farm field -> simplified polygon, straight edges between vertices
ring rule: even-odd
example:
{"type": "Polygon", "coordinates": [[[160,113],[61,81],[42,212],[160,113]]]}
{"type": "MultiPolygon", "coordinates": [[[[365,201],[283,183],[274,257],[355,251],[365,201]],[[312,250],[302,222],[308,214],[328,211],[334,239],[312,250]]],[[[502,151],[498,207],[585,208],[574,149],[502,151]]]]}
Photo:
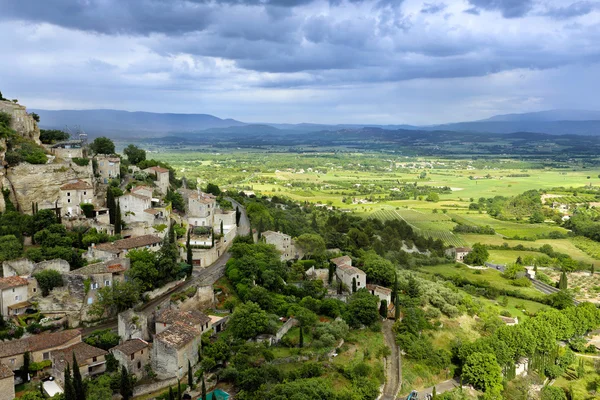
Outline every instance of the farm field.
{"type": "Polygon", "coordinates": [[[505,310],[509,312],[512,317],[518,317],[520,322],[530,317],[526,314],[535,314],[540,311],[552,308],[545,304],[539,302],[521,299],[509,296],[502,296],[496,300],[492,300],[481,297],[477,299],[484,302],[497,309],[499,313],[505,310]],[[501,305],[499,301],[503,300],[506,297],[507,305],[505,306],[501,305]]]}
{"type": "MultiPolygon", "coordinates": [[[[568,288],[572,290],[577,300],[584,301],[588,301],[596,303],[600,303],[600,274],[589,275],[591,274],[587,272],[573,272],[567,274],[568,288]]],[[[554,282],[558,282],[561,274],[560,271],[544,269],[542,272],[549,276],[554,282]]]]}
{"type": "Polygon", "coordinates": [[[539,235],[547,235],[553,231],[564,233],[569,232],[565,229],[558,226],[547,224],[531,224],[497,220],[486,214],[470,213],[463,213],[459,214],[449,213],[450,217],[454,217],[461,221],[463,220],[468,222],[473,225],[482,226],[490,226],[499,234],[509,237],[513,237],[517,236],[527,238],[535,238],[539,235]]]}
{"type": "Polygon", "coordinates": [[[532,251],[505,250],[504,250],[489,250],[489,262],[496,264],[503,264],[514,263],[518,257],[522,258],[526,256],[538,257],[543,255],[543,253],[532,251]]]}
{"type": "Polygon", "coordinates": [[[433,274],[438,274],[446,278],[461,277],[475,283],[480,282],[486,282],[490,285],[500,290],[514,291],[519,292],[532,297],[542,299],[544,295],[532,287],[517,287],[512,285],[510,280],[503,278],[498,270],[488,269],[472,269],[460,264],[445,264],[434,266],[426,266],[419,268],[423,272],[433,274]]]}

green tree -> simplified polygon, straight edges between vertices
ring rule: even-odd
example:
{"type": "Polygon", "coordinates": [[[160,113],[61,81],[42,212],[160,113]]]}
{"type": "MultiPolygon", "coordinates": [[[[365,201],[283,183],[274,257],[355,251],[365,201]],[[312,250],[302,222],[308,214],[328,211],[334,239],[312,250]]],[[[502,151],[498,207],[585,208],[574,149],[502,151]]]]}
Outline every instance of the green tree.
{"type": "Polygon", "coordinates": [[[474,387],[483,391],[489,395],[499,394],[502,390],[502,371],[494,355],[489,353],[483,353],[475,352],[468,356],[464,365],[462,376],[466,381],[471,383],[474,387]]]}
{"type": "Polygon", "coordinates": [[[238,206],[237,205],[235,210],[236,212],[236,226],[239,227],[239,225],[241,217],[241,211],[240,211],[238,206]]]}
{"type": "Polygon", "coordinates": [[[25,382],[29,382],[30,380],[29,376],[31,360],[31,356],[29,351],[26,351],[23,356],[23,364],[22,368],[23,376],[25,380],[25,382]]]}
{"type": "Polygon", "coordinates": [[[67,363],[64,373],[64,394],[65,400],[78,400],[77,397],[75,390],[72,376],[69,363],[67,363]]]}
{"type": "Polygon", "coordinates": [[[372,295],[366,290],[366,289],[362,289],[350,296],[350,297],[344,318],[351,327],[356,328],[360,327],[362,325],[369,326],[380,320],[378,306],[379,303],[378,298],[372,295]]]}
{"type": "Polygon", "coordinates": [[[553,386],[544,386],[544,387],[541,391],[541,395],[540,399],[543,400],[567,400],[567,397],[563,389],[559,387],[553,386]]]}
{"type": "Polygon", "coordinates": [[[110,139],[106,137],[97,137],[90,145],[90,150],[95,154],[115,154],[115,147],[114,142],[110,139]]]}
{"type": "Polygon", "coordinates": [[[426,201],[433,202],[438,202],[440,199],[439,194],[435,192],[430,192],[427,197],[426,200],[426,201]]]}
{"type": "Polygon", "coordinates": [[[187,234],[186,247],[186,258],[187,264],[193,266],[193,251],[190,243],[191,233],[191,229],[189,229],[187,234]]]}
{"type": "Polygon", "coordinates": [[[218,185],[212,183],[208,183],[206,188],[206,192],[215,196],[219,196],[221,193],[221,191],[218,185]]]}
{"type": "Polygon", "coordinates": [[[110,316],[115,315],[134,306],[139,300],[140,294],[139,287],[135,282],[127,281],[122,282],[114,281],[112,285],[100,288],[97,293],[97,301],[92,305],[90,313],[97,316],[102,316],[106,313],[110,316]]]}
{"type": "Polygon", "coordinates": [[[184,200],[182,195],[179,193],[169,188],[168,187],[167,192],[167,193],[165,197],[165,201],[171,203],[172,207],[176,210],[183,212],[185,212],[186,209],[184,200]]]}
{"type": "Polygon", "coordinates": [[[386,301],[385,299],[381,301],[380,304],[379,312],[382,318],[387,318],[387,299],[386,301]]]}
{"type": "Polygon", "coordinates": [[[110,187],[107,189],[106,206],[109,211],[109,220],[110,224],[114,224],[115,222],[116,207],[117,207],[116,201],[114,196],[114,192],[112,191],[110,187]]]}
{"type": "Polygon", "coordinates": [[[299,236],[295,239],[295,246],[302,250],[302,251],[307,258],[318,258],[324,256],[326,248],[325,240],[318,234],[313,234],[307,233],[299,236]]]}
{"type": "Polygon", "coordinates": [[[146,160],[146,151],[132,144],[129,144],[124,150],[123,152],[127,157],[130,163],[136,165],[145,160],[146,160]]]}
{"type": "Polygon", "coordinates": [[[302,326],[300,326],[299,329],[299,347],[302,348],[304,347],[304,336],[303,332],[304,330],[302,326]]]}
{"type": "Polygon", "coordinates": [[[487,261],[489,257],[489,253],[485,247],[481,243],[477,243],[473,245],[471,252],[464,257],[464,263],[471,265],[484,265],[486,261],[487,261]]]}
{"type": "Polygon", "coordinates": [[[73,386],[75,394],[77,400],[84,400],[88,397],[86,397],[85,387],[82,378],[80,370],[74,352],[73,355],[73,386]]]}
{"type": "Polygon", "coordinates": [[[42,292],[42,296],[48,296],[49,292],[56,287],[63,286],[63,282],[62,275],[58,271],[51,269],[47,269],[39,272],[33,275],[37,282],[42,292]]]}
{"type": "Polygon", "coordinates": [[[568,279],[566,274],[567,273],[563,271],[561,274],[559,281],[558,286],[559,289],[564,290],[568,288],[568,279]]]}
{"type": "Polygon", "coordinates": [[[235,337],[246,340],[256,337],[257,335],[266,331],[268,326],[268,318],[267,313],[263,310],[255,303],[251,302],[246,302],[248,303],[238,305],[231,317],[229,323],[229,328],[235,337]]]}
{"type": "Polygon", "coordinates": [[[207,400],[206,386],[205,384],[204,373],[202,373],[201,390],[201,396],[202,400],[207,400]]]}
{"type": "Polygon", "coordinates": [[[133,249],[125,256],[130,259],[131,268],[126,273],[127,277],[135,282],[139,287],[141,292],[143,292],[154,289],[159,283],[159,275],[157,267],[157,253],[152,252],[147,249],[133,249]]]}
{"type": "Polygon", "coordinates": [[[121,394],[123,400],[130,400],[133,396],[133,384],[130,376],[125,367],[126,366],[122,366],[121,368],[119,393],[121,394]]]}
{"type": "Polygon", "coordinates": [[[354,276],[352,279],[352,293],[356,293],[357,289],[357,284],[356,279],[354,276]]]}
{"type": "Polygon", "coordinates": [[[57,142],[64,141],[68,140],[70,136],[69,134],[63,131],[59,130],[50,130],[40,129],[40,141],[45,144],[52,144],[57,142]]]}
{"type": "Polygon", "coordinates": [[[9,235],[0,236],[0,262],[15,259],[20,257],[22,253],[22,245],[20,241],[15,235],[11,234],[9,235]]]}
{"type": "Polygon", "coordinates": [[[188,359],[188,385],[192,390],[194,387],[193,376],[192,365],[191,367],[191,363],[188,359]]]}
{"type": "Polygon", "coordinates": [[[114,227],[114,231],[116,235],[120,235],[122,228],[122,223],[120,205],[119,201],[117,201],[116,204],[115,212],[114,227]]]}

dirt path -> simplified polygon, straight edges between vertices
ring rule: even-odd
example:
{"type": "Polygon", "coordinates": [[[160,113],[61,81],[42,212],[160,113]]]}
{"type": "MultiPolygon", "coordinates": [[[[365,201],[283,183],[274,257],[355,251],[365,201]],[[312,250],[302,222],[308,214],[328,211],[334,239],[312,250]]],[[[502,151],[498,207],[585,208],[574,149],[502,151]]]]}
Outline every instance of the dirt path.
{"type": "Polygon", "coordinates": [[[391,350],[391,354],[386,361],[386,381],[381,399],[382,400],[395,400],[401,385],[401,379],[402,373],[401,368],[401,362],[398,345],[395,342],[395,336],[392,330],[393,321],[387,319],[383,324],[383,331],[386,343],[391,350]]]}

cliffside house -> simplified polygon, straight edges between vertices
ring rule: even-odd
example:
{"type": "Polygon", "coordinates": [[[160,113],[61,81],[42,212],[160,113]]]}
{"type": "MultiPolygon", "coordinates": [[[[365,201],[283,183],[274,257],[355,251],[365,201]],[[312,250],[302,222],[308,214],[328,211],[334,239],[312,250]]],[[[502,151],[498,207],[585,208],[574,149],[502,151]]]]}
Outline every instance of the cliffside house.
{"type": "Polygon", "coordinates": [[[186,217],[189,225],[196,227],[204,226],[209,227],[214,227],[214,217],[217,207],[216,198],[213,194],[204,193],[199,190],[182,190],[181,192],[187,201],[186,217]]]}
{"type": "Polygon", "coordinates": [[[392,289],[380,286],[379,285],[367,284],[366,287],[369,292],[373,295],[378,297],[380,301],[380,303],[385,300],[387,302],[388,306],[391,302],[392,289]]]}
{"type": "Polygon", "coordinates": [[[92,185],[84,180],[77,179],[65,184],[60,187],[62,210],[62,215],[69,217],[76,217],[82,215],[83,213],[80,207],[81,203],[89,204],[93,203],[94,194],[92,185]]]}
{"type": "Polygon", "coordinates": [[[202,312],[197,310],[183,311],[175,309],[167,309],[157,316],[155,324],[155,330],[157,334],[169,329],[177,323],[183,323],[198,330],[201,334],[211,329],[211,318],[202,312]]]}
{"type": "Polygon", "coordinates": [[[44,333],[20,339],[0,342],[0,363],[4,364],[14,371],[20,369],[23,365],[23,361],[24,353],[29,350],[32,362],[40,362],[51,359],[50,355],[52,351],[62,349],[77,343],[81,342],[81,331],[77,329],[72,330],[66,330],[53,333],[44,333]]]}
{"type": "Polygon", "coordinates": [[[353,287],[352,283],[354,279],[356,282],[356,286],[357,290],[366,287],[366,274],[361,270],[357,268],[352,266],[352,259],[348,256],[342,256],[329,260],[336,265],[336,269],[335,273],[338,280],[342,282],[350,291],[353,287]]]}
{"type": "Polygon", "coordinates": [[[151,345],[147,342],[141,339],[132,339],[126,341],[121,344],[110,349],[110,351],[118,362],[127,369],[130,374],[134,374],[140,380],[144,375],[145,367],[150,361],[150,357],[151,345]]]}
{"type": "Polygon", "coordinates": [[[29,283],[28,280],[19,276],[9,276],[11,277],[0,278],[0,290],[1,294],[0,299],[0,309],[3,316],[17,315],[22,313],[31,305],[28,301],[29,296],[28,291],[28,287],[29,283]]]}
{"type": "Polygon", "coordinates": [[[0,364],[0,399],[5,400],[13,400],[15,397],[15,391],[14,372],[7,366],[3,364],[0,364]]]}
{"type": "Polygon", "coordinates": [[[155,184],[157,185],[159,191],[164,195],[166,194],[170,184],[169,175],[169,170],[161,167],[155,166],[156,167],[151,167],[144,169],[144,172],[155,176],[156,178],[155,184]]]}
{"type": "Polygon", "coordinates": [[[118,178],[120,175],[121,158],[115,156],[102,154],[98,154],[95,158],[97,163],[97,169],[95,172],[100,175],[102,182],[106,184],[113,178],[118,178]]]}
{"type": "Polygon", "coordinates": [[[159,379],[165,379],[173,377],[181,378],[187,371],[188,365],[188,361],[194,366],[198,360],[198,347],[201,341],[201,331],[183,322],[176,321],[166,329],[155,335],[152,350],[152,366],[159,379]]]}
{"type": "Polygon", "coordinates": [[[123,219],[126,223],[139,221],[144,219],[144,211],[152,208],[152,198],[137,193],[131,192],[119,197],[119,205],[123,219]]]}
{"type": "Polygon", "coordinates": [[[128,258],[120,258],[88,265],[70,272],[69,275],[81,276],[84,280],[89,279],[90,285],[89,290],[86,295],[87,297],[86,304],[91,305],[96,301],[98,288],[113,286],[114,282],[123,282],[125,279],[125,272],[129,269],[130,261],[128,258]]]}
{"type": "Polygon", "coordinates": [[[149,198],[152,198],[153,194],[153,190],[149,186],[141,185],[139,186],[134,187],[131,189],[131,193],[133,193],[137,195],[149,198]]]}
{"type": "Polygon", "coordinates": [[[270,231],[266,231],[262,233],[262,238],[264,239],[265,243],[274,245],[281,254],[281,260],[283,261],[301,258],[301,254],[299,250],[295,248],[294,242],[290,235],[285,234],[281,232],[270,231]]]}
{"type": "Polygon", "coordinates": [[[106,370],[106,361],[105,357],[108,353],[107,351],[90,345],[84,342],[80,342],[62,349],[52,351],[51,355],[53,375],[62,387],[64,384],[64,371],[68,363],[73,368],[73,355],[76,358],[82,378],[91,377],[104,373],[106,370]]]}
{"type": "Polygon", "coordinates": [[[144,235],[120,240],[110,243],[102,243],[97,245],[93,244],[89,247],[85,257],[89,260],[99,259],[105,261],[117,258],[124,258],[131,249],[143,249],[145,248],[151,251],[157,251],[161,248],[162,239],[155,235],[144,235]]]}
{"type": "Polygon", "coordinates": [[[73,158],[83,158],[83,140],[68,140],[55,143],[50,148],[50,152],[57,157],[64,159],[69,160],[73,158]]]}

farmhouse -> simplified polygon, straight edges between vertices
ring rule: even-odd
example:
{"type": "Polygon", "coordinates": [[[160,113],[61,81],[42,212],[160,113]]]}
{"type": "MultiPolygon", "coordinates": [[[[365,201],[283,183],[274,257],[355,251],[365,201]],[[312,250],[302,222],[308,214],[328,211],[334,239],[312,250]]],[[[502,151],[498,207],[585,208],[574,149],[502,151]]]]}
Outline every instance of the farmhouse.
{"type": "Polygon", "coordinates": [[[51,359],[50,354],[52,351],[61,349],[77,343],[81,342],[81,331],[77,329],[73,330],[68,330],[51,333],[45,333],[11,341],[0,342],[0,362],[14,371],[17,370],[23,366],[23,358],[26,351],[30,352],[32,362],[40,362],[51,359]]]}
{"type": "Polygon", "coordinates": [[[93,244],[88,248],[88,252],[84,256],[89,260],[93,260],[97,259],[106,261],[121,257],[125,257],[127,253],[133,249],[143,249],[145,248],[151,251],[158,251],[162,242],[160,237],[153,235],[144,235],[115,241],[111,243],[93,244]]]}
{"type": "Polygon", "coordinates": [[[150,361],[150,344],[142,339],[131,339],[109,350],[118,362],[119,361],[120,365],[124,366],[130,374],[134,374],[140,380],[144,374],[144,368],[150,361]]]}
{"type": "Polygon", "coordinates": [[[4,278],[0,278],[0,309],[3,316],[15,315],[23,313],[30,304],[28,301],[28,280],[18,276],[12,276],[4,278]]]}
{"type": "Polygon", "coordinates": [[[347,288],[351,289],[353,286],[353,281],[356,282],[356,286],[357,290],[366,287],[366,274],[361,270],[357,268],[352,266],[352,259],[348,256],[342,256],[329,260],[336,265],[336,275],[337,279],[343,283],[347,288]]]}
{"type": "Polygon", "coordinates": [[[51,352],[52,367],[53,375],[60,384],[64,385],[64,371],[67,365],[73,366],[73,358],[74,356],[78,364],[80,373],[83,378],[95,376],[106,372],[106,361],[105,357],[108,352],[102,349],[94,347],[83,342],[80,342],[65,348],[51,352]]]}
{"type": "Polygon", "coordinates": [[[266,231],[262,233],[265,243],[274,245],[281,254],[281,260],[283,261],[301,258],[302,256],[299,250],[295,248],[294,242],[290,236],[281,232],[270,231],[266,231]]]}
{"type": "Polygon", "coordinates": [[[60,187],[62,210],[62,215],[69,217],[81,216],[82,212],[80,204],[93,204],[94,193],[92,185],[84,180],[77,179],[65,184],[60,187]]]}
{"type": "Polygon", "coordinates": [[[391,303],[391,299],[392,289],[391,289],[377,285],[369,284],[367,284],[366,287],[369,292],[373,295],[378,297],[381,303],[382,301],[386,301],[387,305],[391,303]]]}
{"type": "Polygon", "coordinates": [[[458,262],[463,262],[466,255],[470,253],[472,249],[467,247],[459,247],[451,249],[448,250],[450,255],[454,255],[455,261],[458,262]]]}

